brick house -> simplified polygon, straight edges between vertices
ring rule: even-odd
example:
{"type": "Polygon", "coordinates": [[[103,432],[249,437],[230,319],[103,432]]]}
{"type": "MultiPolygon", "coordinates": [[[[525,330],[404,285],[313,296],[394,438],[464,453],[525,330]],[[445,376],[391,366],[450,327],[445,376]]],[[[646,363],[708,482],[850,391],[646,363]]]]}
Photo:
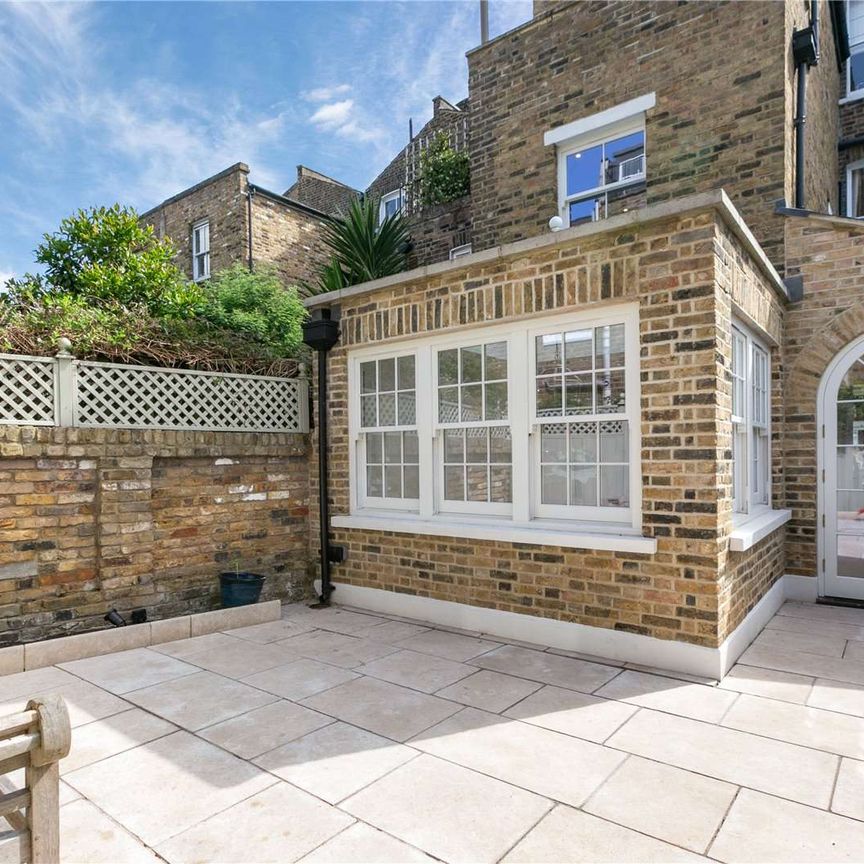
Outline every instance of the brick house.
{"type": "Polygon", "coordinates": [[[864,353],[861,246],[864,224],[838,214],[855,212],[861,140],[854,121],[859,37],[864,44],[864,3],[822,2],[589,2],[536,2],[532,20],[469,52],[468,145],[471,162],[471,254],[448,261],[443,254],[407,272],[306,301],[314,316],[339,320],[340,340],[328,356],[330,540],[347,553],[331,570],[339,602],[595,654],[719,677],[787,597],[864,599],[864,553],[857,515],[864,511],[864,412],[856,362],[864,353]]]}
{"type": "Polygon", "coordinates": [[[345,196],[347,187],[300,166],[297,183],[283,196],[249,182],[249,167],[243,163],[236,164],[167,199],[141,215],[142,222],[153,226],[160,237],[169,236],[177,250],[177,263],[189,279],[201,280],[238,261],[254,267],[255,263],[264,262],[274,266],[287,284],[316,280],[317,267],[329,258],[319,233],[323,222],[345,196]],[[289,195],[302,185],[304,198],[313,200],[314,204],[289,195]]]}

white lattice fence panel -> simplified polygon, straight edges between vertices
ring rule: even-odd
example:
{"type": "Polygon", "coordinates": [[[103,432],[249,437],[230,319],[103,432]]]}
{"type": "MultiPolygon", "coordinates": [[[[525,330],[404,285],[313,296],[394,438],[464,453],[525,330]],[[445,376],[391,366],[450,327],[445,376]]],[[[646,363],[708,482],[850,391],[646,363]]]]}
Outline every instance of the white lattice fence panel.
{"type": "Polygon", "coordinates": [[[174,370],[158,368],[82,362],[77,365],[77,392],[76,425],[139,428],[165,428],[222,431],[308,431],[305,381],[294,379],[174,370]]]}
{"type": "Polygon", "coordinates": [[[54,359],[15,355],[0,354],[0,423],[35,425],[54,425],[56,418],[55,364],[54,359]]]}

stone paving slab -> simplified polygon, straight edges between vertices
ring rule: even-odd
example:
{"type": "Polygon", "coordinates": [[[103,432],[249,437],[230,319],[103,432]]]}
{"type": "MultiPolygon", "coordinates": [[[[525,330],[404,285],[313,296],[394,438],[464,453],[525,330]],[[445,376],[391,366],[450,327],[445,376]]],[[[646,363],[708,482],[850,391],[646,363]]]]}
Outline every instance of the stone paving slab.
{"type": "MultiPolygon", "coordinates": [[[[719,686],[714,682],[528,646],[357,609],[284,607],[283,619],[0,677],[0,711],[15,711],[33,695],[57,692],[67,698],[74,727],[72,753],[61,765],[62,861],[92,862],[387,861],[860,861],[864,840],[864,611],[787,603],[719,686]]],[[[5,782],[22,783],[19,771],[5,782]]]]}

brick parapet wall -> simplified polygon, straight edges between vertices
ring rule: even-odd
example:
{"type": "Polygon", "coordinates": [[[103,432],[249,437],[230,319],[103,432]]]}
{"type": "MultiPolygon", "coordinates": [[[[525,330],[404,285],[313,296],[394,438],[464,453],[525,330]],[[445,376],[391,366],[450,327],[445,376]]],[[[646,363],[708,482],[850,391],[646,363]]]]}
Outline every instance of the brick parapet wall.
{"type": "MultiPolygon", "coordinates": [[[[721,332],[729,320],[730,292],[771,294],[765,278],[719,226],[716,212],[710,210],[641,224],[617,232],[601,233],[408,282],[342,302],[342,340],[330,359],[331,501],[335,514],[349,512],[347,356],[349,347],[500,321],[533,317],[555,310],[596,308],[635,299],[640,304],[642,416],[643,534],[658,538],[657,555],[607,552],[348,529],[333,530],[334,539],[349,548],[348,560],[333,571],[337,581],[714,646],[723,638],[725,623],[719,620],[723,588],[719,568],[729,531],[731,407],[729,394],[717,383],[728,375],[728,337],[721,332]],[[721,254],[727,275],[718,282],[721,254]]],[[[755,316],[769,315],[773,305],[767,300],[752,311],[755,316]]]]}
{"type": "Polygon", "coordinates": [[[298,599],[309,591],[307,436],[275,433],[222,433],[6,426],[0,426],[0,645],[105,627],[102,617],[114,605],[124,614],[143,606],[154,619],[211,609],[218,599],[217,572],[237,567],[267,574],[264,597],[298,599]]]}
{"type": "Polygon", "coordinates": [[[803,277],[804,297],[788,309],[785,344],[786,364],[784,376],[784,391],[786,395],[783,462],[786,474],[786,505],[794,513],[787,527],[788,573],[817,576],[817,393],[821,379],[829,363],[844,347],[864,332],[864,301],[861,290],[864,279],[864,262],[861,251],[864,240],[864,224],[847,219],[826,217],[788,217],[784,220],[788,273],[803,277]]]}
{"type": "Polygon", "coordinates": [[[412,249],[409,255],[409,267],[411,268],[448,260],[451,249],[471,242],[472,217],[470,196],[466,196],[455,201],[426,208],[408,218],[412,244],[412,249]]]}

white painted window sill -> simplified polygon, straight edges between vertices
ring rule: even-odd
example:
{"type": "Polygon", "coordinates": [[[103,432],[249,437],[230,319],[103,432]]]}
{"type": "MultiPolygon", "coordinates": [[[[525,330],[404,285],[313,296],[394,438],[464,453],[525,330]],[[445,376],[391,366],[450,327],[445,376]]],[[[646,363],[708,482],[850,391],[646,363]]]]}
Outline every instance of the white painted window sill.
{"type": "Polygon", "coordinates": [[[568,548],[655,554],[657,547],[656,539],[637,534],[605,532],[587,532],[581,527],[577,530],[570,530],[509,522],[487,523],[462,519],[455,521],[423,519],[416,516],[370,514],[366,515],[355,514],[331,517],[331,525],[336,528],[371,530],[468,539],[497,540],[568,548]]]}
{"type": "Polygon", "coordinates": [[[730,551],[738,552],[747,550],[779,528],[791,519],[792,510],[782,509],[784,510],[767,510],[759,513],[735,526],[730,535],[730,551]]]}

